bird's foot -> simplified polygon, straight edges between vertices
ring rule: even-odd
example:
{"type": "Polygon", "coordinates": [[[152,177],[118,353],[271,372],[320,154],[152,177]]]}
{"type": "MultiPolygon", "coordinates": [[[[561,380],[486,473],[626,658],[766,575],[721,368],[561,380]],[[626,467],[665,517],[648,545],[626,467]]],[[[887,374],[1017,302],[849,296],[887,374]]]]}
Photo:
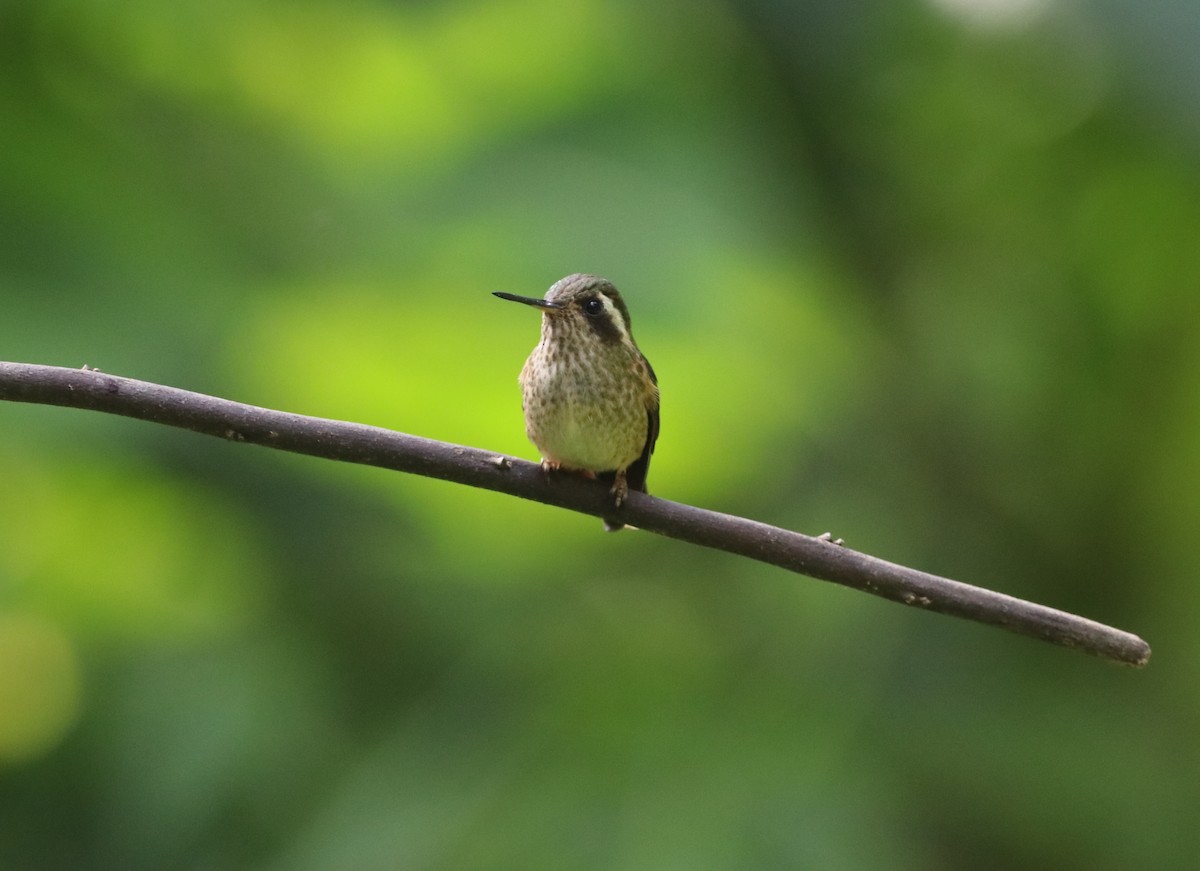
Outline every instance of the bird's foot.
{"type": "Polygon", "coordinates": [[[818,536],[817,535],[817,540],[829,543],[838,546],[844,546],[844,540],[840,538],[834,538],[832,532],[825,532],[818,536]]]}
{"type": "Polygon", "coordinates": [[[619,509],[626,499],[628,492],[628,488],[625,471],[621,470],[616,472],[614,482],[610,491],[614,498],[614,506],[619,509]]]}
{"type": "Polygon", "coordinates": [[[588,479],[594,480],[597,476],[593,471],[568,467],[563,466],[560,462],[544,458],[541,461],[541,466],[544,472],[548,473],[562,471],[568,471],[588,479]]]}

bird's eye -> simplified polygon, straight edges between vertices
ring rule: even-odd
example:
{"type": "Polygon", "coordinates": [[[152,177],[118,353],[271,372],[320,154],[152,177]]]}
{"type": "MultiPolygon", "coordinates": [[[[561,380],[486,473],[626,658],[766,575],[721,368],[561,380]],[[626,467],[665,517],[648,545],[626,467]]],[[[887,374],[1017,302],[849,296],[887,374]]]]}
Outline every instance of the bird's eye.
{"type": "Polygon", "coordinates": [[[591,298],[584,302],[582,307],[585,314],[591,316],[596,316],[601,314],[604,310],[604,306],[601,300],[597,298],[591,298]]]}

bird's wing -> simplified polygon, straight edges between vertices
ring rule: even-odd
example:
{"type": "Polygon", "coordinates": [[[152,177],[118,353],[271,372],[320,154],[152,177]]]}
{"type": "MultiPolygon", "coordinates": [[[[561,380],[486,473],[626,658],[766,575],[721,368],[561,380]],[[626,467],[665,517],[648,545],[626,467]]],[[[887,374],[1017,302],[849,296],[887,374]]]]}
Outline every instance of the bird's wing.
{"type": "Polygon", "coordinates": [[[652,366],[643,355],[640,360],[645,366],[645,372],[653,388],[647,391],[646,405],[648,422],[646,442],[642,454],[631,464],[626,473],[626,479],[629,489],[647,493],[646,484],[649,463],[659,434],[660,424],[660,396],[657,386],[657,378],[652,366]]]}

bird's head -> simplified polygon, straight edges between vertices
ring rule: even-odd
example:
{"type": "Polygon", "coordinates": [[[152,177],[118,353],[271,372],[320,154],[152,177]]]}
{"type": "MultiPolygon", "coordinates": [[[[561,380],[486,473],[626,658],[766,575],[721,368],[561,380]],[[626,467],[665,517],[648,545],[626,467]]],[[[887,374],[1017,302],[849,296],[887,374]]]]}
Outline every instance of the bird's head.
{"type": "Polygon", "coordinates": [[[608,280],[593,275],[575,274],[561,279],[549,288],[543,300],[495,291],[494,296],[540,309],[543,315],[543,334],[552,337],[577,336],[582,339],[590,336],[600,341],[614,343],[633,342],[629,312],[619,292],[608,280]]]}

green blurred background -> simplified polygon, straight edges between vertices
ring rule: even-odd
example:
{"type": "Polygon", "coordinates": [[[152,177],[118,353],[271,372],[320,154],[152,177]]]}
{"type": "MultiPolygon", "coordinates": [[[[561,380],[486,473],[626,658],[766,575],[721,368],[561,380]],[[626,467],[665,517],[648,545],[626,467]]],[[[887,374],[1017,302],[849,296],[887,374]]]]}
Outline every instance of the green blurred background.
{"type": "Polygon", "coordinates": [[[649,483],[657,494],[813,533],[831,530],[862,551],[1083,614],[1144,635],[1156,658],[1141,672],[644,534],[602,535],[598,520],[448,484],[251,448],[118,418],[47,407],[0,404],[0,869],[1106,869],[1191,867],[1200,850],[1200,608],[1195,555],[1200,503],[1200,8],[1194,2],[628,0],[293,3],[44,0],[0,4],[0,359],[100,369],[285,410],[352,420],[534,458],[523,434],[515,376],[537,336],[536,317],[492,299],[495,288],[535,295],[570,271],[599,272],[621,287],[664,391],[663,430],[649,483]]]}

